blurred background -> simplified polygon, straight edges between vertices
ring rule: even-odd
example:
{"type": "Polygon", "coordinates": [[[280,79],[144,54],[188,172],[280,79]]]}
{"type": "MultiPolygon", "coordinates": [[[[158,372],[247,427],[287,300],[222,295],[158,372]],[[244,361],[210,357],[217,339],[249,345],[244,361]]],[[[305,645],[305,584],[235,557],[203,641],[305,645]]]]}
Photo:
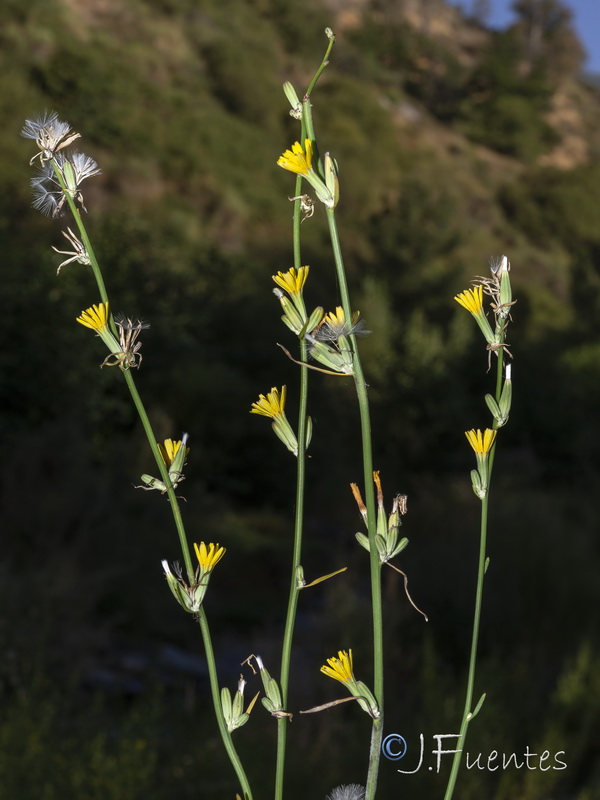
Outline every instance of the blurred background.
{"type": "MultiPolygon", "coordinates": [[[[114,310],[149,321],[137,383],[160,438],[191,434],[183,508],[191,540],[219,541],[228,551],[212,579],[205,603],[217,653],[222,684],[234,689],[244,658],[258,652],[276,676],[289,582],[294,496],[294,461],[261,418],[247,413],[258,394],[287,383],[289,418],[294,418],[298,371],[275,344],[295,347],[272,292],[271,274],[291,267],[292,177],[274,165],[299,134],[280,86],[291,79],[301,96],[326,48],[323,28],[330,24],[339,39],[312,101],[319,145],[339,160],[341,189],[338,217],[354,302],[373,334],[360,340],[373,409],[375,455],[388,502],[398,490],[409,496],[403,532],[411,541],[398,563],[409,574],[412,597],[431,619],[426,624],[406,601],[400,575],[384,569],[387,705],[386,731],[405,735],[410,749],[403,762],[382,761],[380,797],[441,798],[449,770],[397,774],[417,767],[418,737],[457,732],[462,711],[477,562],[479,506],[468,480],[474,459],[462,432],[490,424],[483,396],[494,385],[478,328],[452,298],[497,255],[510,257],[516,306],[508,339],[514,358],[513,414],[498,443],[491,508],[488,570],[476,694],[489,693],[467,741],[470,753],[565,752],[566,769],[462,770],[457,798],[592,800],[599,797],[598,497],[600,493],[600,80],[587,66],[570,5],[562,0],[517,0],[503,28],[494,27],[495,2],[428,0],[228,0],[0,0],[2,316],[0,441],[3,447],[0,656],[0,795],[7,800],[233,798],[238,788],[221,746],[212,710],[199,630],[168,593],[159,560],[180,557],[166,499],[132,488],[153,463],[118,369],[98,369],[104,349],[74,318],[98,299],[91,272],[75,263],[57,272],[67,220],[46,219],[30,207],[33,143],[18,137],[25,118],[53,109],[83,135],[79,148],[99,162],[103,175],[84,184],[88,231],[101,262],[114,310]]],[[[368,560],[353,538],[362,525],[347,484],[362,477],[353,381],[312,373],[310,411],[313,418],[304,567],[308,580],[347,565],[348,572],[301,595],[289,707],[293,712],[343,696],[343,688],[319,675],[319,667],[339,649],[353,647],[357,676],[371,682],[368,560]]],[[[334,785],[365,781],[369,720],[347,704],[322,714],[294,718],[289,735],[288,800],[323,797],[334,785]]],[[[334,308],[338,300],[324,216],[319,208],[303,225],[303,263],[311,265],[306,304],[334,308]]],[[[272,793],[275,726],[260,705],[235,738],[258,799],[272,793]]]]}

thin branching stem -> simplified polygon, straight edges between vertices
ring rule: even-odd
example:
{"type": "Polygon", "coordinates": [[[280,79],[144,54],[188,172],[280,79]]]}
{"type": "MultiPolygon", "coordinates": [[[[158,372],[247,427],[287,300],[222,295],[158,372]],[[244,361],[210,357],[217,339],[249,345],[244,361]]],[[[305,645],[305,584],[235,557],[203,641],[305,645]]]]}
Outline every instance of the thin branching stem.
{"type": "Polygon", "coordinates": [[[243,800],[252,800],[253,797],[249,782],[232,740],[232,736],[227,727],[222,711],[216,664],[208,623],[203,605],[198,614],[198,620],[203,640],[210,681],[211,694],[217,722],[224,746],[240,783],[243,793],[243,800]]]}
{"type": "MultiPolygon", "coordinates": [[[[376,528],[376,518],[370,413],[367,389],[355,334],[350,334],[349,339],[352,345],[354,378],[359,408],[363,461],[363,474],[368,533],[370,544],[370,567],[373,631],[373,654],[374,694],[378,704],[380,715],[373,723],[366,788],[365,800],[374,800],[377,786],[383,730],[384,686],[382,598],[381,593],[381,564],[375,542],[376,528]]],[[[341,302],[346,321],[351,322],[352,312],[342,251],[338,233],[334,208],[328,208],[326,212],[333,252],[337,279],[341,302]]],[[[310,93],[308,91],[303,103],[303,118],[306,122],[307,136],[315,140],[310,93]]]]}
{"type": "MultiPolygon", "coordinates": [[[[306,95],[309,97],[321,75],[329,63],[329,56],[335,43],[335,36],[331,35],[329,38],[329,42],[325,53],[323,59],[316,72],[308,87],[306,95]]],[[[303,118],[303,124],[305,121],[303,118]]],[[[309,130],[309,135],[311,135],[309,130]]]]}
{"type": "MultiPolygon", "coordinates": [[[[300,366],[300,383],[297,439],[298,443],[294,537],[289,596],[282,648],[280,678],[280,684],[283,706],[287,710],[289,694],[289,680],[294,629],[300,591],[299,581],[301,562],[304,515],[307,433],[308,367],[300,366]]],[[[275,786],[275,800],[282,800],[283,796],[286,747],[289,717],[281,717],[278,722],[275,786]]],[[[296,181],[293,226],[293,254],[294,268],[298,271],[302,265],[301,256],[301,206],[302,178],[299,174],[296,181]]],[[[329,41],[325,54],[308,88],[307,97],[311,92],[328,63],[328,58],[335,41],[333,35],[329,41]]],[[[308,345],[303,337],[300,341],[300,363],[306,364],[308,357],[308,345]]],[[[301,127],[301,142],[307,134],[307,117],[303,113],[301,127]]],[[[315,135],[311,130],[307,135],[315,135]]]]}
{"type": "MultiPolygon", "coordinates": [[[[124,370],[123,374],[161,476],[162,481],[167,488],[167,496],[177,531],[189,583],[194,581],[194,571],[185,529],[178,500],[166,466],[160,452],[152,426],[130,370],[124,370]]],[[[198,615],[209,672],[211,692],[218,725],[224,745],[244,793],[244,800],[252,800],[252,795],[248,781],[224,720],[221,707],[217,670],[206,615],[202,607],[198,615]]],[[[66,189],[60,172],[54,164],[55,172],[60,183],[88,254],[102,302],[109,303],[108,296],[100,267],[79,211],[66,189]]],[[[115,330],[114,319],[110,313],[111,327],[115,330]]]]}
{"type": "MultiPolygon", "coordinates": [[[[308,376],[308,367],[300,366],[300,383],[297,439],[298,443],[295,516],[294,523],[294,538],[289,595],[281,657],[280,684],[283,706],[287,710],[292,644],[300,589],[298,581],[301,562],[304,510],[306,459],[308,376]]],[[[286,746],[289,717],[280,717],[278,721],[277,749],[275,787],[275,800],[282,800],[283,794],[286,746]]],[[[294,266],[296,270],[300,270],[301,262],[300,235],[301,213],[300,200],[296,199],[294,206],[293,243],[294,266]]],[[[306,340],[300,339],[300,361],[306,363],[308,352],[306,340]]],[[[302,178],[297,176],[295,196],[299,196],[301,192],[302,178]]]]}
{"type": "MultiPolygon", "coordinates": [[[[489,453],[488,464],[488,490],[485,496],[481,501],[480,538],[473,624],[465,700],[459,735],[446,790],[443,800],[451,800],[453,795],[462,759],[462,754],[469,724],[475,716],[473,706],[473,699],[483,595],[483,591],[486,569],[486,560],[488,513],[489,489],[496,447],[495,441],[489,453]]],[[[498,357],[495,398],[499,402],[502,386],[503,364],[502,347],[498,351],[498,357]]],[[[477,705],[477,711],[481,708],[482,696],[477,705]]],[[[497,422],[493,421],[493,430],[498,428],[497,422]]],[[[502,334],[501,341],[505,340],[502,334]]]]}
{"type": "MultiPolygon", "coordinates": [[[[353,357],[354,377],[360,416],[363,462],[363,476],[369,541],[373,634],[373,653],[374,693],[381,715],[373,721],[373,726],[367,779],[365,800],[374,800],[377,784],[383,732],[384,682],[383,643],[383,625],[381,583],[381,564],[378,550],[375,543],[376,527],[376,514],[373,475],[373,467],[370,413],[367,389],[355,335],[349,337],[352,345],[353,357]]],[[[352,313],[342,253],[333,209],[328,209],[327,215],[341,300],[346,320],[352,320],[352,313]]]]}

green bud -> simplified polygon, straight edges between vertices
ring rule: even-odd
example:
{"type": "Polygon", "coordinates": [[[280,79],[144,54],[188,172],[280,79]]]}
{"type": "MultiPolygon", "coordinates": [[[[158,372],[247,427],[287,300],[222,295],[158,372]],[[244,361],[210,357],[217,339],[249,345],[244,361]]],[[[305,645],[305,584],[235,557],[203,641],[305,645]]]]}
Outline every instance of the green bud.
{"type": "Polygon", "coordinates": [[[356,532],[355,536],[358,542],[362,547],[368,551],[370,551],[370,543],[368,538],[364,533],[356,532]]]}
{"type": "Polygon", "coordinates": [[[298,455],[298,444],[296,436],[285,416],[281,416],[275,418],[272,424],[272,428],[277,437],[284,443],[288,450],[296,456],[298,455]]]}
{"type": "Polygon", "coordinates": [[[75,177],[75,173],[72,165],[66,158],[62,165],[62,172],[69,195],[73,197],[77,191],[77,185],[75,177]]]}
{"type": "Polygon", "coordinates": [[[504,423],[500,422],[502,415],[500,408],[494,397],[489,394],[485,394],[485,401],[487,405],[490,412],[499,426],[504,423]]]}
{"type": "Polygon", "coordinates": [[[273,713],[279,709],[276,709],[272,701],[267,697],[263,697],[262,699],[261,697],[261,702],[265,708],[269,713],[273,713]]]}
{"type": "Polygon", "coordinates": [[[379,553],[380,559],[383,563],[387,558],[387,545],[386,538],[377,533],[375,536],[375,542],[377,549],[379,553]]]}
{"type": "Polygon", "coordinates": [[[311,344],[310,353],[313,358],[334,371],[348,375],[352,375],[354,371],[352,351],[350,350],[345,337],[341,336],[338,340],[338,347],[334,347],[319,341],[315,341],[311,344]]]}
{"type": "Polygon", "coordinates": [[[304,336],[308,330],[309,333],[319,326],[323,319],[324,315],[324,309],[321,307],[317,307],[311,314],[299,335],[304,336]]]}
{"type": "MultiPolygon", "coordinates": [[[[386,523],[381,484],[377,471],[373,476],[377,487],[377,501],[378,505],[377,518],[377,531],[374,539],[381,563],[386,563],[405,549],[409,541],[405,536],[398,543],[399,530],[401,523],[401,516],[407,513],[407,495],[396,495],[393,502],[392,510],[386,523]]],[[[370,552],[370,539],[362,533],[355,533],[358,543],[365,549],[370,552]]],[[[366,512],[357,487],[353,484],[353,492],[367,525],[366,512]]]]}
{"type": "Polygon", "coordinates": [[[510,312],[510,305],[512,302],[512,290],[510,278],[510,264],[506,256],[503,256],[500,271],[500,301],[501,309],[499,315],[501,319],[506,319],[510,312]]]}
{"type": "Polygon", "coordinates": [[[388,529],[386,516],[383,501],[383,496],[381,492],[381,487],[377,477],[378,505],[376,523],[376,533],[385,541],[388,529]]]}
{"type": "Polygon", "coordinates": [[[191,588],[190,593],[191,597],[190,606],[192,613],[198,613],[201,607],[204,597],[205,596],[210,578],[210,572],[203,574],[197,583],[191,588]]]}
{"type": "Polygon", "coordinates": [[[277,288],[273,290],[279,300],[284,313],[282,320],[290,330],[292,330],[296,335],[300,335],[301,331],[305,328],[306,322],[301,315],[294,304],[280,289],[277,288]]]}
{"type": "Polygon", "coordinates": [[[162,564],[163,568],[168,585],[174,597],[186,612],[191,613],[197,613],[197,609],[193,610],[191,599],[181,579],[172,573],[167,561],[163,559],[162,564]]]}
{"type": "Polygon", "coordinates": [[[312,439],[313,426],[312,419],[309,415],[307,418],[306,435],[306,449],[309,446],[312,439]]]}
{"type": "Polygon", "coordinates": [[[324,157],[324,168],[326,185],[333,197],[333,208],[335,208],[339,201],[339,186],[337,162],[331,157],[329,153],[326,153],[324,157]]]}
{"type": "MultiPolygon", "coordinates": [[[[178,483],[184,479],[182,471],[184,466],[188,450],[186,446],[188,438],[188,434],[184,433],[180,444],[173,460],[168,469],[168,474],[173,488],[177,487],[178,483]]],[[[141,479],[146,486],[135,487],[150,490],[157,490],[164,494],[167,492],[167,486],[163,481],[148,474],[142,474],[141,479]]],[[[165,458],[161,445],[158,445],[164,460],[165,458]]]]}
{"type": "Polygon", "coordinates": [[[396,497],[393,503],[392,511],[389,516],[387,526],[387,536],[389,537],[393,536],[397,537],[398,528],[400,527],[401,523],[401,519],[398,507],[398,502],[396,497]]]}
{"type": "Polygon", "coordinates": [[[377,719],[380,715],[377,702],[373,694],[363,681],[355,681],[353,686],[351,683],[346,684],[352,695],[360,698],[358,701],[360,705],[372,718],[377,719]]]}
{"type": "Polygon", "coordinates": [[[408,537],[403,537],[397,545],[392,551],[389,555],[388,559],[389,561],[405,549],[409,542],[408,537]]]}
{"type": "Polygon", "coordinates": [[[143,488],[149,490],[155,489],[161,491],[162,493],[166,493],[167,489],[166,485],[160,480],[148,474],[142,474],[141,479],[146,486],[147,487],[135,487],[138,488],[143,488]]]}
{"type": "Polygon", "coordinates": [[[231,719],[232,715],[233,708],[230,690],[226,687],[221,688],[221,705],[224,719],[228,722],[231,719]]]}
{"type": "Polygon", "coordinates": [[[270,679],[265,687],[265,691],[268,697],[273,704],[276,710],[282,710],[282,699],[279,687],[277,682],[274,678],[270,678],[270,679]]]}
{"type": "Polygon", "coordinates": [[[175,487],[182,477],[182,473],[187,453],[187,449],[186,445],[189,437],[185,432],[182,436],[181,442],[174,459],[169,468],[169,477],[174,487],[175,487]]]}
{"type": "Polygon", "coordinates": [[[264,667],[262,660],[259,656],[255,656],[260,672],[266,697],[262,698],[262,703],[271,713],[275,712],[282,711],[282,697],[276,680],[270,676],[268,672],[264,667]]]}
{"type": "Polygon", "coordinates": [[[236,716],[240,716],[243,712],[243,688],[245,685],[245,681],[239,681],[242,685],[242,691],[240,691],[238,683],[238,690],[234,696],[233,705],[233,712],[236,716]]]}
{"type": "Polygon", "coordinates": [[[407,546],[408,540],[405,536],[398,545],[399,529],[401,525],[401,515],[406,513],[406,495],[396,495],[393,502],[392,511],[389,516],[386,537],[386,561],[390,560],[407,546]]]}
{"type": "Polygon", "coordinates": [[[471,473],[472,488],[477,497],[482,500],[484,499],[487,493],[487,482],[484,483],[483,479],[478,470],[472,470],[471,473]]]}
{"type": "Polygon", "coordinates": [[[505,379],[499,402],[499,408],[501,415],[501,421],[498,422],[499,426],[506,424],[508,420],[511,407],[512,399],[511,365],[507,363],[505,370],[505,379]]]}
{"type": "Polygon", "coordinates": [[[292,84],[287,80],[283,85],[283,90],[286,97],[291,106],[290,115],[296,119],[300,120],[302,117],[302,105],[292,84]]]}
{"type": "Polygon", "coordinates": [[[313,188],[319,200],[324,203],[327,208],[330,209],[334,208],[335,204],[334,196],[323,180],[312,170],[307,174],[303,174],[302,176],[313,188]]]}
{"type": "Polygon", "coordinates": [[[237,717],[237,724],[235,729],[236,729],[243,726],[249,719],[249,714],[244,712],[237,717]]]}
{"type": "MultiPolygon", "coordinates": [[[[232,732],[238,728],[243,726],[249,719],[249,713],[244,712],[243,706],[244,702],[243,693],[246,682],[241,675],[238,684],[238,689],[235,694],[232,702],[229,689],[225,687],[221,689],[221,702],[223,717],[227,725],[228,730],[232,732]]],[[[251,710],[252,703],[248,710],[251,710]]]]}

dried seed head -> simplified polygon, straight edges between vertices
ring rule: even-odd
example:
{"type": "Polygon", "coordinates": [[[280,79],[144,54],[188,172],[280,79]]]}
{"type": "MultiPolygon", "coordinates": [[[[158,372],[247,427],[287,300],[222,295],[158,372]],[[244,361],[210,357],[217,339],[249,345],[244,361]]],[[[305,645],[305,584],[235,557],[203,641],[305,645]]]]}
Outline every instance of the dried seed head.
{"type": "Polygon", "coordinates": [[[81,134],[72,131],[70,125],[66,122],[59,121],[57,112],[44,112],[44,114],[26,121],[21,131],[21,136],[35,140],[40,151],[30,160],[30,165],[39,157],[41,164],[54,158],[57,152],[73,143],[81,134]]]}
{"type": "Polygon", "coordinates": [[[348,785],[342,785],[333,789],[326,799],[327,800],[364,800],[365,795],[364,788],[358,784],[350,784],[348,785]]]}

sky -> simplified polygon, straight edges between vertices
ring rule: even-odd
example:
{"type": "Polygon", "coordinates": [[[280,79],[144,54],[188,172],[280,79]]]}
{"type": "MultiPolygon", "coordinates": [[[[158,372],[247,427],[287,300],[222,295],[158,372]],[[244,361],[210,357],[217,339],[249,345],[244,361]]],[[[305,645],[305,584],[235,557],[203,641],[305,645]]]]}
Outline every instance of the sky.
{"type": "MultiPolygon", "coordinates": [[[[588,55],[588,60],[584,67],[585,71],[600,73],[600,0],[562,0],[563,4],[572,10],[574,25],[588,55]]],[[[510,10],[513,0],[491,0],[492,14],[487,23],[492,27],[503,28],[513,21],[513,15],[510,10]]],[[[468,8],[472,4],[468,1],[463,0],[462,5],[468,8]]]]}

